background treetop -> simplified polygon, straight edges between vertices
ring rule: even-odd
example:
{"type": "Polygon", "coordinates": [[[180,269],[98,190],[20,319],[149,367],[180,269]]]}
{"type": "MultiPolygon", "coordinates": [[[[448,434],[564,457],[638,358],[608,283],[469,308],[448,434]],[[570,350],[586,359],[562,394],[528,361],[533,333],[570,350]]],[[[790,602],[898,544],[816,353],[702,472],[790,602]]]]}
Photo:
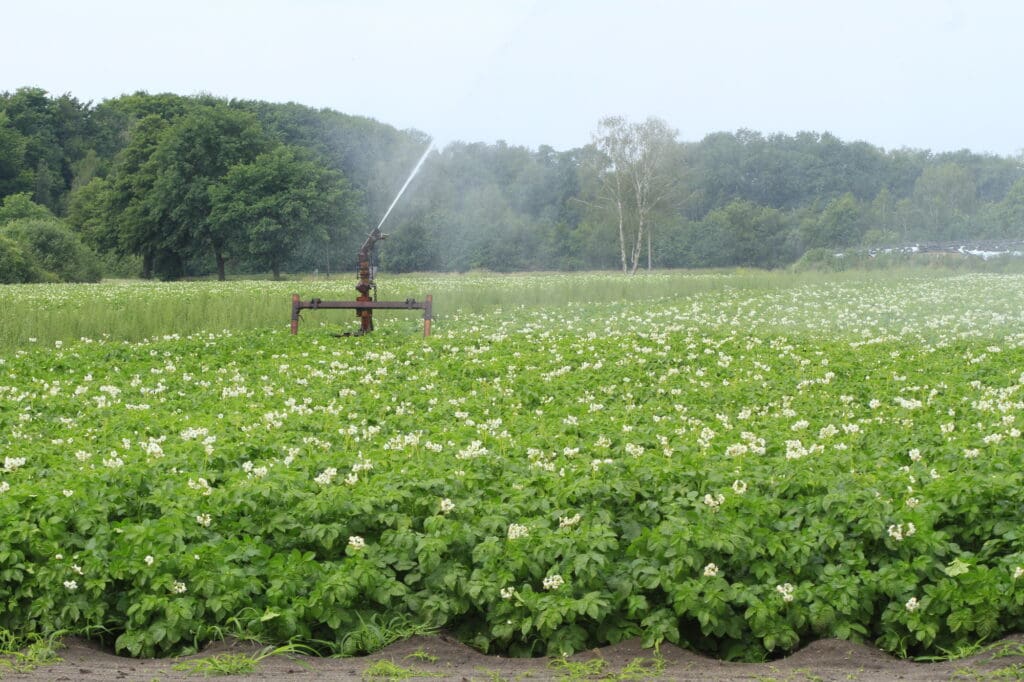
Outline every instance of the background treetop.
{"type": "MultiPolygon", "coordinates": [[[[886,150],[861,141],[844,141],[825,131],[767,135],[744,128],[687,141],[658,118],[635,123],[612,115],[597,122],[589,145],[560,152],[547,144],[534,149],[514,145],[454,142],[434,151],[389,218],[386,230],[395,236],[381,246],[381,266],[394,270],[549,269],[739,266],[780,267],[794,262],[809,249],[850,249],[921,242],[1024,239],[1024,160],[964,151],[938,154],[918,149],[886,150]]],[[[94,104],[30,87],[0,95],[0,223],[31,217],[55,219],[97,253],[106,274],[172,277],[253,273],[351,270],[357,246],[385,211],[429,140],[420,130],[400,130],[372,119],[304,105],[139,92],[94,104]]]]}

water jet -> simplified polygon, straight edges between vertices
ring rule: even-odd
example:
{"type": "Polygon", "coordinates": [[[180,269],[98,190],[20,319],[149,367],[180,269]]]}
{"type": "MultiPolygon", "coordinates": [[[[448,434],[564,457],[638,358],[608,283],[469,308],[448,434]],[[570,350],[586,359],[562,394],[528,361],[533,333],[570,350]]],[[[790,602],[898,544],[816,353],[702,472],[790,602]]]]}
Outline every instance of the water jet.
{"type": "Polygon", "coordinates": [[[373,263],[374,248],[378,242],[388,238],[381,229],[393,209],[426,160],[432,148],[431,141],[384,214],[377,227],[370,232],[358,253],[358,280],[355,288],[359,294],[354,301],[326,301],[318,298],[302,301],[297,293],[292,295],[291,334],[297,334],[301,311],[305,309],[355,309],[357,317],[361,318],[359,331],[343,334],[345,336],[359,336],[373,331],[373,309],[423,309],[424,337],[430,337],[432,318],[432,296],[428,293],[423,301],[417,301],[413,298],[408,298],[403,301],[378,301],[376,297],[375,267],[373,263]]]}

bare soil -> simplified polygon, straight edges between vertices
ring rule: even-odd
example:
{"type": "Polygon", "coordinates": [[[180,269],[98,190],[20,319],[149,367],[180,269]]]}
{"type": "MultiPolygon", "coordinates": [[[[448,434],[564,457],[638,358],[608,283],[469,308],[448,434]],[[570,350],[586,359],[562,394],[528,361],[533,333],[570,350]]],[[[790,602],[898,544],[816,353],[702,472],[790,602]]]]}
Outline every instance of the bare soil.
{"type": "MultiPolygon", "coordinates": [[[[832,639],[817,641],[781,660],[759,664],[729,663],[701,656],[670,645],[662,646],[660,665],[651,650],[641,648],[637,639],[582,653],[564,660],[504,658],[484,655],[443,634],[412,638],[365,657],[341,659],[278,655],[262,659],[253,673],[230,675],[231,681],[306,680],[348,681],[353,680],[421,679],[468,681],[529,680],[676,680],[721,682],[738,680],[793,681],[835,680],[869,682],[891,681],[976,680],[1024,679],[1024,635],[1011,636],[969,657],[951,661],[924,663],[901,660],[868,646],[832,639]]],[[[135,680],[192,680],[204,678],[203,672],[184,670],[181,664],[230,654],[256,656],[263,648],[256,644],[234,640],[213,643],[196,655],[173,659],[136,659],[114,656],[88,641],[71,637],[65,639],[58,653],[60,660],[20,673],[0,664],[0,677],[4,680],[88,681],[135,680]]]]}

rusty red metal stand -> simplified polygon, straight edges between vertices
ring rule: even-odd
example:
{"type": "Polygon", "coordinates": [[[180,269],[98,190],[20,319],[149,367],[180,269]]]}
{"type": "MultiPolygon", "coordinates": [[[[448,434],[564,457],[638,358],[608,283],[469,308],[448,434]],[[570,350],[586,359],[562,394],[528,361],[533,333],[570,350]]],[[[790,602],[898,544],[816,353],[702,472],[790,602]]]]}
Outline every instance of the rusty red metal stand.
{"type": "Polygon", "coordinates": [[[355,309],[357,314],[360,318],[360,329],[352,335],[363,335],[373,330],[372,313],[373,309],[423,309],[424,337],[429,337],[431,333],[432,311],[432,295],[427,295],[423,301],[408,299],[404,301],[374,301],[369,299],[363,300],[358,299],[350,301],[327,301],[316,298],[306,301],[301,301],[298,294],[292,294],[291,334],[297,334],[300,311],[306,309],[312,310],[323,309],[355,309]]]}
{"type": "Polygon", "coordinates": [[[387,235],[381,234],[379,226],[368,236],[359,253],[358,281],[355,288],[360,294],[354,301],[326,301],[316,298],[306,301],[301,301],[298,294],[292,294],[291,334],[297,334],[300,311],[304,309],[355,309],[360,321],[360,329],[352,335],[362,335],[373,331],[373,309],[423,309],[424,337],[429,337],[431,332],[432,312],[432,295],[427,295],[424,301],[419,302],[411,298],[404,301],[375,301],[376,286],[371,262],[373,249],[377,241],[385,239],[387,235]]]}

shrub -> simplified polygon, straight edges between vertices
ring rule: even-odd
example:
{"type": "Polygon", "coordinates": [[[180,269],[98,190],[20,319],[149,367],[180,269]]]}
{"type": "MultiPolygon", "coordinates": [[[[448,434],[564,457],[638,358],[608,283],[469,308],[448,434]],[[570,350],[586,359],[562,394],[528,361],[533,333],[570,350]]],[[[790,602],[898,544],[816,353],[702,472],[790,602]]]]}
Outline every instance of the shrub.
{"type": "Polygon", "coordinates": [[[98,282],[102,276],[97,254],[83,244],[78,236],[57,219],[51,218],[25,218],[8,223],[3,229],[2,234],[18,243],[26,256],[36,268],[53,274],[57,280],[71,282],[98,282]]]}
{"type": "Polygon", "coordinates": [[[57,278],[51,273],[46,273],[35,265],[19,243],[0,234],[0,284],[27,283],[53,281],[57,278]]]}

